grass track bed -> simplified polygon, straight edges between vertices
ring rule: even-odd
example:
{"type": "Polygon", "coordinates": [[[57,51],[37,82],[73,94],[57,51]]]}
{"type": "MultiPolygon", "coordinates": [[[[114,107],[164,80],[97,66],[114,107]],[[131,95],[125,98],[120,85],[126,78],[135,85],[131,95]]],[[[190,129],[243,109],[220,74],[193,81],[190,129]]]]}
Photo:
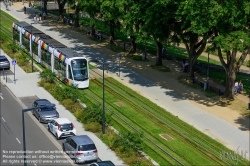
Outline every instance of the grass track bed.
{"type": "MultiPolygon", "coordinates": [[[[181,137],[178,133],[172,132],[175,131],[165,124],[163,125],[163,129],[161,128],[162,124],[158,119],[156,119],[149,114],[148,117],[149,120],[143,121],[145,114],[142,115],[142,112],[135,113],[134,110],[138,111],[138,106],[137,106],[133,103],[134,104],[129,104],[131,101],[120,96],[115,92],[112,92],[112,91],[109,87],[105,86],[105,91],[106,91],[110,92],[108,94],[113,93],[111,94],[115,96],[116,100],[118,99],[122,101],[126,101],[127,100],[125,103],[126,107],[128,105],[132,106],[134,111],[128,112],[123,110],[115,105],[109,104],[105,104],[107,105],[111,105],[115,111],[119,110],[120,111],[115,113],[120,113],[119,116],[124,117],[126,117],[126,121],[127,121],[131,124],[136,124],[136,126],[139,126],[138,130],[142,132],[156,142],[162,147],[166,147],[165,148],[166,151],[170,149],[174,152],[180,152],[178,153],[173,153],[176,155],[180,158],[185,161],[185,165],[190,163],[195,164],[200,164],[196,162],[198,161],[200,162],[204,160],[204,162],[212,164],[218,164],[217,162],[221,163],[221,162],[225,164],[225,163],[221,161],[216,157],[217,155],[202,149],[203,153],[199,152],[200,148],[198,151],[194,149],[198,146],[197,145],[193,146],[194,145],[190,146],[190,143],[188,139],[188,141],[184,141],[186,143],[183,143],[183,139],[181,141],[181,137]],[[163,143],[163,139],[158,136],[162,133],[172,133],[172,137],[176,138],[177,136],[177,139],[173,141],[172,142],[170,140],[171,148],[167,143],[163,143]],[[159,124],[158,125],[155,129],[150,129],[146,127],[148,126],[155,126],[155,124],[159,124]],[[190,153],[186,153],[184,154],[182,153],[183,149],[185,149],[190,153]],[[130,119],[133,117],[132,119],[136,119],[136,121],[130,119]],[[177,142],[174,146],[174,141],[177,142]],[[203,154],[203,157],[199,156],[203,154]],[[216,160],[212,162],[210,160],[216,160]],[[155,136],[152,136],[152,132],[153,134],[155,136]],[[202,158],[207,158],[205,160],[202,158]],[[209,157],[212,156],[212,158],[209,157]]],[[[99,86],[99,90],[101,86],[102,88],[102,82],[97,80],[92,80],[95,83],[99,86]]],[[[110,104],[116,101],[108,100],[110,104]]],[[[111,98],[107,95],[105,95],[105,98],[111,98]]],[[[101,96],[101,94],[96,94],[96,96],[101,96]]],[[[95,88],[98,88],[96,85],[95,86],[95,88]]],[[[139,109],[141,109],[140,106],[139,109]]]]}

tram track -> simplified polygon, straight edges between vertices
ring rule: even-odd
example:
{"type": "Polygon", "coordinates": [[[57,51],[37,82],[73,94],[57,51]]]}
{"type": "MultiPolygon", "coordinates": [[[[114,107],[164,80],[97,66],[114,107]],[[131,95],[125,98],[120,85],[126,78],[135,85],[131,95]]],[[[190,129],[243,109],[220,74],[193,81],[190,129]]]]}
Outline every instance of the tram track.
{"type": "MultiPolygon", "coordinates": [[[[137,133],[141,134],[141,132],[135,127],[128,122],[123,118],[109,108],[107,107],[105,107],[110,113],[118,119],[120,120],[118,121],[119,120],[115,120],[118,124],[122,124],[120,123],[122,122],[128,126],[134,131],[137,133]]],[[[185,165],[177,159],[168,152],[155,143],[149,138],[144,135],[143,136],[144,138],[157,148],[161,150],[163,153],[167,155],[177,163],[180,165],[185,165]]],[[[99,99],[98,99],[89,93],[87,92],[85,92],[88,96],[95,100],[97,103],[101,104],[101,100],[99,99]]],[[[165,160],[166,159],[162,156],[163,155],[156,152],[156,151],[151,148],[154,151],[162,157],[165,161],[169,163],[169,161],[165,160]]],[[[97,94],[90,90],[93,94],[97,95],[97,94]]]]}
{"type": "MultiPolygon", "coordinates": [[[[142,129],[144,133],[146,133],[152,137],[156,140],[161,144],[165,146],[173,153],[181,158],[185,159],[174,151],[170,146],[168,146],[162,141],[150,133],[149,132],[148,133],[146,128],[140,125],[137,122],[133,121],[130,117],[130,121],[131,120],[133,124],[137,124],[139,128],[141,128],[142,129]]],[[[211,152],[209,152],[204,149],[196,149],[198,150],[202,153],[203,153],[204,156],[209,158],[214,161],[218,164],[222,164],[221,163],[216,161],[219,161],[214,158],[216,155],[212,154],[211,156],[211,152]],[[210,153],[209,155],[207,154],[210,153]]],[[[189,144],[195,148],[197,148],[197,146],[192,144],[188,138],[186,137],[183,139],[183,135],[181,135],[178,133],[176,133],[175,136],[176,136],[184,141],[185,141],[189,144]]],[[[144,112],[139,109],[135,103],[131,104],[131,101],[127,99],[126,104],[134,105],[133,106],[134,110],[138,111],[138,113],[142,113],[144,112]]],[[[108,87],[105,87],[105,90],[109,91],[109,93],[111,93],[119,99],[123,101],[125,99],[118,95],[120,94],[113,94],[116,93],[111,91],[108,87]]],[[[150,116],[151,121],[153,121],[157,124],[162,123],[162,122],[148,114],[148,115],[145,116],[150,116]]],[[[173,128],[168,128],[169,126],[162,125],[162,127],[163,127],[168,130],[170,130],[173,128]]],[[[128,120],[129,118],[125,113],[119,112],[123,115],[122,116],[127,118],[128,120]]],[[[98,84],[101,86],[102,86],[100,81],[98,84]]],[[[189,164],[190,164],[187,160],[185,161],[189,164]]],[[[113,109],[115,109],[114,106],[113,109]]],[[[143,115],[145,115],[144,113],[143,115]]]]}
{"type": "MultiPolygon", "coordinates": [[[[124,92],[121,87],[117,86],[117,84],[106,78],[105,81],[105,90],[109,90],[109,93],[113,93],[114,96],[119,97],[121,101],[126,101],[126,103],[134,106],[133,108],[142,112],[145,116],[145,112],[141,111],[142,110],[146,110],[147,116],[153,117],[157,119],[162,123],[166,124],[167,125],[179,135],[182,139],[185,138],[185,140],[188,140],[189,144],[195,148],[199,147],[199,151],[205,156],[211,160],[215,161],[216,163],[220,165],[224,165],[225,163],[229,165],[233,165],[232,162],[228,161],[221,161],[219,158],[219,152],[225,149],[219,149],[205,140],[201,138],[197,135],[191,131],[187,130],[179,129],[183,127],[187,129],[187,127],[186,126],[182,126],[179,124],[174,123],[169,119],[165,120],[161,117],[153,112],[154,111],[156,111],[151,107],[145,103],[149,108],[147,108],[143,105],[139,105],[132,100],[127,100],[134,96],[132,93],[126,94],[129,92],[124,92]],[[190,136],[190,131],[195,137],[199,138],[199,140],[190,136]],[[112,91],[108,89],[110,88],[108,87],[112,87],[112,91]],[[150,111],[149,109],[150,107],[153,111],[150,111]]],[[[94,81],[96,83],[100,86],[102,86],[101,81],[97,83],[98,82],[94,81]]],[[[97,74],[99,73],[95,73],[95,75],[97,74]]]]}

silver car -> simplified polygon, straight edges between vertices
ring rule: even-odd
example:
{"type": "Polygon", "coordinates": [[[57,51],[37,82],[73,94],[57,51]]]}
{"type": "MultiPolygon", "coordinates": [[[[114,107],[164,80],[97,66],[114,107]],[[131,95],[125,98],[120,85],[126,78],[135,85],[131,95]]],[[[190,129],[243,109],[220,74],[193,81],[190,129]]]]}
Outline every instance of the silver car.
{"type": "Polygon", "coordinates": [[[65,151],[75,162],[76,163],[82,163],[90,161],[97,161],[98,157],[98,153],[95,145],[93,141],[86,135],[82,135],[78,136],[74,136],[66,138],[62,144],[63,151],[65,151]]]}
{"type": "Polygon", "coordinates": [[[9,70],[10,68],[10,62],[9,61],[5,56],[1,55],[0,56],[0,69],[5,69],[9,70]]]}
{"type": "Polygon", "coordinates": [[[33,107],[38,107],[43,106],[46,108],[39,108],[35,110],[32,111],[32,114],[38,119],[40,123],[47,123],[51,121],[56,118],[59,118],[59,114],[56,110],[55,104],[53,104],[49,101],[45,99],[39,99],[35,101],[34,100],[33,107]]]}

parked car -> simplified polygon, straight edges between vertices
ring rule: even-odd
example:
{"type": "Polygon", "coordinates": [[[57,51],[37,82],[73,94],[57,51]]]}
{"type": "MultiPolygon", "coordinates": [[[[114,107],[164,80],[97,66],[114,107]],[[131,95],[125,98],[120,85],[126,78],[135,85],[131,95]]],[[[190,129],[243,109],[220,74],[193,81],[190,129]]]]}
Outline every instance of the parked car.
{"type": "Polygon", "coordinates": [[[59,118],[59,114],[56,110],[55,104],[52,103],[46,99],[39,99],[35,101],[34,100],[33,107],[37,107],[44,106],[44,108],[39,108],[35,110],[32,111],[32,114],[38,119],[40,123],[47,123],[54,119],[59,118]]]}
{"type": "Polygon", "coordinates": [[[5,69],[9,70],[10,68],[10,63],[6,56],[2,55],[0,55],[0,69],[5,69]]]}
{"type": "Polygon", "coordinates": [[[75,162],[76,163],[82,163],[92,161],[97,161],[98,157],[98,154],[97,149],[93,141],[86,135],[82,135],[78,136],[74,136],[66,138],[62,144],[63,151],[65,151],[75,162]]]}
{"type": "Polygon", "coordinates": [[[98,161],[100,162],[95,162],[88,165],[90,166],[115,166],[113,162],[109,161],[98,161]]]}
{"type": "Polygon", "coordinates": [[[57,140],[58,139],[65,137],[74,136],[76,135],[76,130],[73,123],[68,119],[66,118],[56,118],[58,119],[53,119],[52,121],[48,123],[48,129],[52,134],[56,136],[57,140]]]}

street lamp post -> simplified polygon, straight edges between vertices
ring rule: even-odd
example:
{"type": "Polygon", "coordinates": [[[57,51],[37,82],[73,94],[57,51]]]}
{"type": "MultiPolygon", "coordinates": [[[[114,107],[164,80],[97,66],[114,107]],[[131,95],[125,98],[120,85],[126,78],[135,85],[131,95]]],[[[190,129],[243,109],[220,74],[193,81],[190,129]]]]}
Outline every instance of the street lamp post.
{"type": "Polygon", "coordinates": [[[40,107],[35,107],[24,109],[22,111],[22,122],[23,136],[23,147],[24,161],[24,166],[28,166],[27,165],[26,159],[27,161],[26,156],[26,144],[25,129],[25,124],[24,117],[24,113],[27,112],[37,109],[45,108],[48,106],[42,106],[40,107]]]}
{"type": "Polygon", "coordinates": [[[104,89],[104,62],[102,62],[103,74],[103,78],[102,85],[103,83],[102,88],[103,99],[102,102],[102,133],[105,134],[105,100],[104,96],[105,98],[104,89]]]}

